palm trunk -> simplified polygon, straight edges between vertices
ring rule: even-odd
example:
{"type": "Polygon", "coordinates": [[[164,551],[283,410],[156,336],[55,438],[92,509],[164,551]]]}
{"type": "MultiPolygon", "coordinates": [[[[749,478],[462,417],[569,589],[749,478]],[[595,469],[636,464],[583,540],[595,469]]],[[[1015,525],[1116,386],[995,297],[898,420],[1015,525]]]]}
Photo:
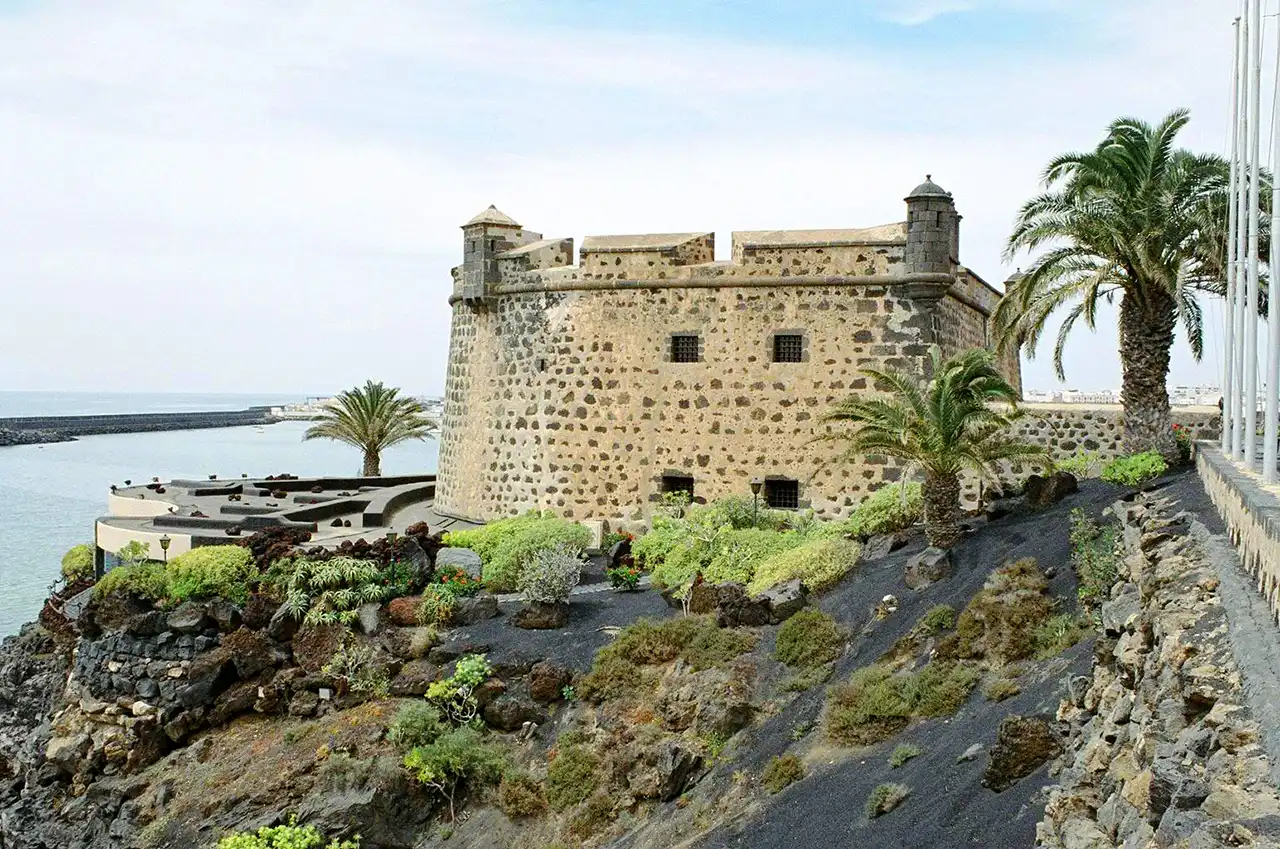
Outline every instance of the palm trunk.
{"type": "Polygon", "coordinates": [[[1123,295],[1120,307],[1120,353],[1123,371],[1121,401],[1124,408],[1124,445],[1127,452],[1159,451],[1169,462],[1178,462],[1178,449],[1172,430],[1171,414],[1167,389],[1167,381],[1176,320],[1176,309],[1173,299],[1160,289],[1148,294],[1148,303],[1142,304],[1129,294],[1123,295]]]}
{"type": "Polygon", "coordinates": [[[362,475],[366,477],[373,477],[381,475],[380,466],[380,456],[379,452],[366,450],[364,455],[362,475]]]}
{"type": "Polygon", "coordinates": [[[930,474],[926,475],[922,488],[925,516],[926,535],[930,545],[939,548],[951,548],[960,541],[962,535],[960,520],[960,485],[958,475],[954,473],[942,474],[930,474]]]}

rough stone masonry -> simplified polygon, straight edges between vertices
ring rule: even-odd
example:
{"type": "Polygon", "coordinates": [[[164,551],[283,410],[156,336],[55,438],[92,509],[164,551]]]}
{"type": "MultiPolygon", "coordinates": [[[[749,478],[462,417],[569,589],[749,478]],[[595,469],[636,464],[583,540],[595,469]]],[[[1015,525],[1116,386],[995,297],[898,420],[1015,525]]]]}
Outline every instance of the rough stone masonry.
{"type": "MultiPolygon", "coordinates": [[[[959,216],[951,195],[928,179],[907,196],[907,221],[859,230],[734,232],[731,262],[715,262],[713,233],[586,237],[574,266],[572,239],[543,239],[491,206],[464,226],[464,262],[454,272],[452,327],[436,507],[444,513],[481,521],[541,508],[576,519],[630,519],[669,489],[692,489],[695,501],[748,493],[752,477],[765,480],[764,500],[812,507],[822,517],[844,516],[875,487],[900,478],[901,468],[879,457],[836,463],[838,444],[813,440],[827,431],[821,418],[839,399],[870,389],[863,368],[922,369],[931,343],[948,352],[992,344],[990,318],[1001,294],[959,262],[959,216]]],[[[1011,353],[1000,362],[1011,383],[1020,386],[1019,359],[1011,353]]]]}

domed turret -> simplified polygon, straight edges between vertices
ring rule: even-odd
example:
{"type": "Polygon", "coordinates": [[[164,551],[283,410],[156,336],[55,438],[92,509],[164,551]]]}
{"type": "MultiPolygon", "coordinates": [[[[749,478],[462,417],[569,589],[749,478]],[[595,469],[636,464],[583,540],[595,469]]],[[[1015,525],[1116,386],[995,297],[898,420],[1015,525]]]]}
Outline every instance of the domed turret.
{"type": "Polygon", "coordinates": [[[916,187],[905,199],[908,206],[906,260],[906,273],[911,274],[954,274],[958,263],[959,219],[951,194],[932,181],[931,175],[927,175],[925,181],[916,187]]]}

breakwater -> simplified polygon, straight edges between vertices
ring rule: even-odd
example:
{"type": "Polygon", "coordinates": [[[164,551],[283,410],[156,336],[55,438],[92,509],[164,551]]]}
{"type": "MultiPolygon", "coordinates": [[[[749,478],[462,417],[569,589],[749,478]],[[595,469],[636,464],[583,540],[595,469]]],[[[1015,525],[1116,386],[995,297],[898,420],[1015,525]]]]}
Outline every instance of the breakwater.
{"type": "Polygon", "coordinates": [[[61,442],[88,435],[185,430],[273,424],[280,420],[272,416],[270,407],[260,406],[237,411],[219,411],[60,416],[0,417],[0,446],[61,442]]]}

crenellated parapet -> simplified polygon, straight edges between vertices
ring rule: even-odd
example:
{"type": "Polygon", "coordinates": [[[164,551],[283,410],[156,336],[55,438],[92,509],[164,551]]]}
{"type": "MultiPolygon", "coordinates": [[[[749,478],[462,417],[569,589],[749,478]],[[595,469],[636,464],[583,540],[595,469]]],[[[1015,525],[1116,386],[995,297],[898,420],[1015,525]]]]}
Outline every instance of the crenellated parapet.
{"type": "MultiPolygon", "coordinates": [[[[1001,293],[959,262],[959,215],[949,194],[928,179],[906,197],[907,220],[867,228],[733,231],[727,260],[717,260],[714,232],[586,236],[575,258],[572,238],[545,239],[491,206],[464,226],[464,262],[453,271],[451,336],[436,507],[445,514],[480,520],[541,508],[575,518],[632,518],[673,488],[691,489],[697,501],[746,492],[753,476],[763,479],[766,502],[812,508],[824,516],[843,516],[870,491],[901,476],[901,468],[880,458],[836,463],[837,445],[814,439],[825,432],[822,414],[851,393],[874,391],[864,369],[923,370],[932,343],[948,352],[991,345],[990,318],[1001,293]]],[[[1020,382],[1016,354],[1000,364],[1015,385],[1020,382]]]]}

